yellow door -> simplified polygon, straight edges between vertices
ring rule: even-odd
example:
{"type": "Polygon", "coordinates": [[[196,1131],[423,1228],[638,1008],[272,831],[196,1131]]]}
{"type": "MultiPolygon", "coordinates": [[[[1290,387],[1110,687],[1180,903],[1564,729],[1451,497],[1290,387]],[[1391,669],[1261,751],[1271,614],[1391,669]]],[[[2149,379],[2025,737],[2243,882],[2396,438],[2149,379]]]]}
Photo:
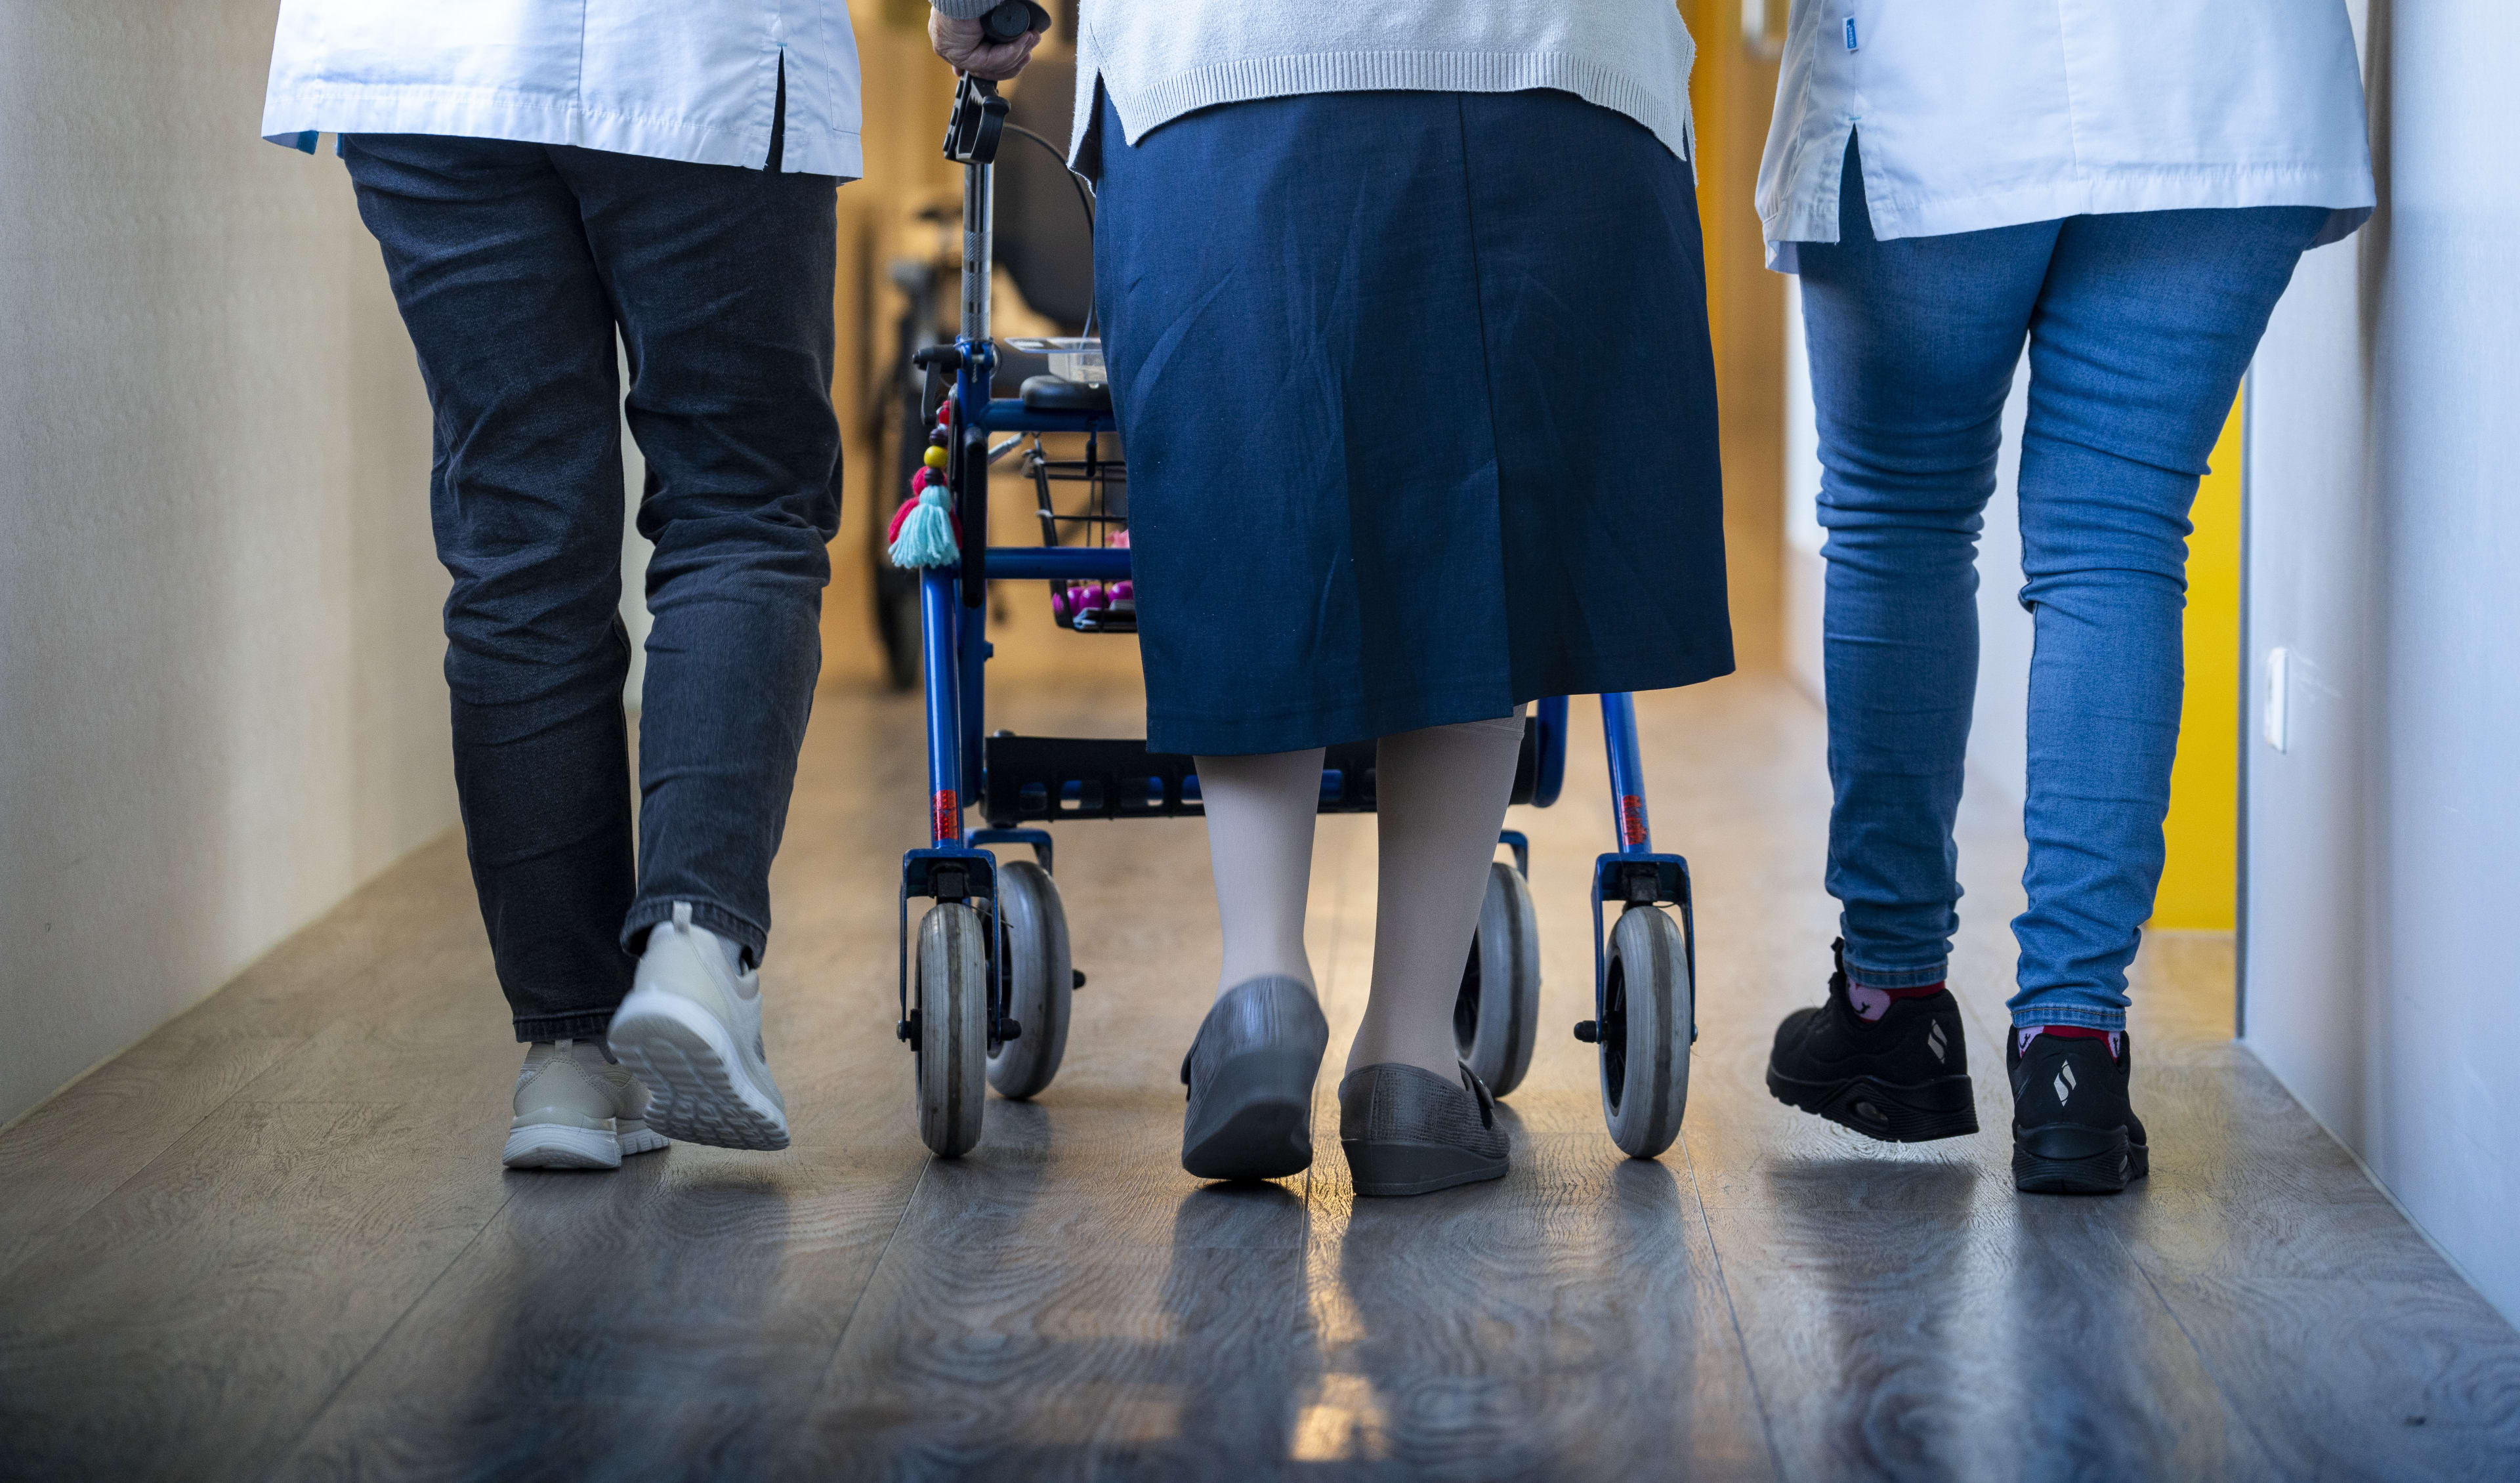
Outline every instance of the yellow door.
{"type": "Polygon", "coordinates": [[[2238,738],[2240,697],[2241,408],[2236,401],[2202,480],[2191,518],[2184,635],[2184,703],[2165,833],[2167,858],[2152,924],[2155,928],[2230,930],[2235,925],[2238,738]]]}

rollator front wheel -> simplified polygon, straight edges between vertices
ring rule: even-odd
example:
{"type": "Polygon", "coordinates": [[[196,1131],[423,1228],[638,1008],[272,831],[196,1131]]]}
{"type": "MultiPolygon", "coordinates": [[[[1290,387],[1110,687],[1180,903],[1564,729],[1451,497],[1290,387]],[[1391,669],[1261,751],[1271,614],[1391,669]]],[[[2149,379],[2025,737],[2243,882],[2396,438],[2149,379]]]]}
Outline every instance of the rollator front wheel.
{"type": "Polygon", "coordinates": [[[985,1100],[985,1043],[987,1020],[988,960],[984,920],[970,905],[946,901],[928,910],[920,926],[916,986],[917,1081],[920,1130],[923,1143],[940,1157],[959,1157],[979,1142],[985,1100]]]}
{"type": "Polygon", "coordinates": [[[1013,1100],[1027,1099],[1048,1088],[1060,1066],[1067,1033],[1072,975],[1070,940],[1058,889],[1049,874],[1032,861],[1016,861],[1001,867],[998,874],[1000,938],[995,969],[1004,1018],[1013,1021],[1014,1039],[988,1041],[987,1079],[1001,1095],[1013,1100]]]}
{"type": "Polygon", "coordinates": [[[1685,942],[1679,927],[1657,907],[1633,907],[1623,913],[1610,936],[1601,1016],[1597,1027],[1603,1109],[1614,1143],[1630,1156],[1652,1159],[1667,1149],[1680,1133],[1688,1088],[1688,1054],[1693,1016],[1693,993],[1685,942]]]}
{"type": "Polygon", "coordinates": [[[1486,892],[1454,1011],[1454,1030],[1462,1059],[1497,1098],[1509,1094],[1527,1074],[1537,1032],[1541,981],[1536,913],[1528,881],[1512,864],[1493,861],[1486,892]]]}

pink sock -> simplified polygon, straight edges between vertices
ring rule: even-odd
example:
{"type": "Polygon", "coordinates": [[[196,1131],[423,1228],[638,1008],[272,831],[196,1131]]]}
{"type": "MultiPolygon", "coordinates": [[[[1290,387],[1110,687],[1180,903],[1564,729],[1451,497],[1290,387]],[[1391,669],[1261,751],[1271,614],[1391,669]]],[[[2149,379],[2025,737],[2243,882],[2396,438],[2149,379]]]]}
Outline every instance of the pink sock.
{"type": "Polygon", "coordinates": [[[1860,1018],[1869,1021],[1878,1021],[1894,1002],[1929,996],[1944,991],[1947,982],[1939,980],[1929,984],[1896,988],[1879,988],[1861,984],[1850,979],[1849,988],[1850,1003],[1860,1018]]]}

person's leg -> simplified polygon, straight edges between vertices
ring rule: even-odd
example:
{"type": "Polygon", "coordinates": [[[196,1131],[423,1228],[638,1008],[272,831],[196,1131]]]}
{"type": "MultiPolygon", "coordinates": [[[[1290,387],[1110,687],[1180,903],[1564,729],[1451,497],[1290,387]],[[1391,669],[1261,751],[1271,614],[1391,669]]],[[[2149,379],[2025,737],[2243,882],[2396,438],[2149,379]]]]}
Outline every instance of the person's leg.
{"type": "Polygon", "coordinates": [[[1943,981],[1958,898],[1954,832],[1978,672],[1975,545],[1995,480],[2002,411],[2057,224],[1881,242],[1872,237],[1855,150],[1850,149],[1842,192],[1840,243],[1799,247],[1803,300],[1822,472],[1819,516],[1827,532],[1823,634],[1830,773],[1834,791],[1825,885],[1841,904],[1847,971],[1858,984],[1888,991],[1943,981]]]}
{"type": "Polygon", "coordinates": [[[633,379],[625,410],[650,472],[638,527],[654,542],[646,591],[652,619],[642,711],[639,893],[620,929],[628,946],[686,904],[695,924],[735,942],[757,963],[771,925],[767,877],[782,832],[819,665],[819,607],[839,512],[840,437],[829,391],[834,356],[835,182],[832,177],[711,166],[573,149],[552,151],[579,204],[595,259],[617,314],[633,379]]]}
{"type": "Polygon", "coordinates": [[[1509,1169],[1509,1140],[1496,1125],[1492,1096],[1460,1058],[1453,1014],[1520,752],[1524,725],[1516,715],[1384,736],[1377,746],[1378,899],[1372,993],[1339,1087],[1341,1144],[1356,1193],[1371,1196],[1412,1195],[1504,1176],[1509,1169]]]}
{"type": "Polygon", "coordinates": [[[1798,247],[1822,472],[1819,515],[1827,531],[1823,638],[1832,803],[1825,885],[1842,906],[1839,962],[1825,1005],[1797,1011],[1778,1026],[1766,1079],[1778,1099],[1878,1139],[1924,1142],[1978,1130],[1961,1017],[1944,981],[1959,893],[1954,833],[1977,679],[1975,545],[1995,477],[2002,411],[2057,224],[1882,242],[1872,237],[1856,151],[1850,147],[1841,193],[1841,241],[1798,247]]]}
{"type": "Polygon", "coordinates": [[[768,874],[781,837],[819,664],[819,605],[838,517],[839,435],[828,393],[833,359],[834,179],[560,148],[551,154],[573,194],[626,345],[633,381],[625,410],[650,471],[638,526],[654,542],[646,594],[653,617],[642,712],[639,890],[618,931],[641,956],[634,989],[609,1026],[612,1045],[655,1094],[650,1121],[671,1137],[743,1148],[784,1148],[788,1136],[785,1104],[766,1061],[757,972],[770,926],[768,874]]]}
{"type": "Polygon", "coordinates": [[[607,1168],[666,1144],[644,1120],[648,1094],[600,1038],[631,982],[632,966],[617,937],[633,889],[630,791],[621,690],[630,655],[618,613],[621,473],[612,319],[570,197],[540,147],[496,141],[400,136],[352,136],[342,152],[417,351],[435,420],[430,507],[440,555],[453,579],[445,609],[453,745],[460,806],[480,905],[518,1039],[532,1043],[514,1089],[514,1116],[501,1160],[518,1168],[607,1168]]]}
{"type": "Polygon", "coordinates": [[[2029,698],[2027,910],[2013,922],[2020,955],[2006,1064],[2014,1099],[2014,1183],[2026,1192],[2113,1192],[2148,1173],[2148,1138],[2132,1105],[2125,972],[2154,900],[2181,708],[2186,516],[2211,450],[2273,304],[2326,212],[2313,207],[2086,215],[2064,223],[2031,333],[2032,384],[2020,480],[2025,589],[2036,631],[2029,698]]]}
{"type": "Polygon", "coordinates": [[[1196,763],[1223,937],[1219,995],[1258,978],[1282,977],[1315,987],[1303,939],[1325,749],[1319,747],[1284,753],[1198,757],[1196,763]]]}
{"type": "Polygon", "coordinates": [[[1300,1171],[1311,1163],[1310,1107],[1328,1035],[1302,938],[1324,753],[1317,747],[1280,753],[1201,756],[1195,759],[1225,944],[1218,993],[1182,1066],[1186,1089],[1183,1166],[1202,1179],[1278,1179],[1300,1171]]]}
{"type": "Polygon", "coordinates": [[[2181,714],[2186,517],[2201,474],[2272,307],[2325,213],[2315,207],[2094,214],[2064,223],[2031,331],[2032,384],[2019,479],[2026,605],[2037,625],[2029,702],[2027,911],[2013,922],[2021,953],[2013,1022],[2123,1030],[2126,975],[2163,866],[2162,832],[2181,714]]]}
{"type": "Polygon", "coordinates": [[[632,897],[631,797],[621,690],[630,655],[618,615],[622,478],[612,313],[586,244],[575,202],[538,145],[422,136],[351,136],[342,150],[363,218],[377,237],[431,400],[436,430],[430,506],[440,557],[454,580],[444,609],[456,778],[469,853],[497,969],[520,1041],[601,1038],[633,974],[617,933],[632,897]]]}
{"type": "Polygon", "coordinates": [[[1418,1066],[1452,1082],[1461,1063],[1453,1017],[1468,944],[1472,942],[1520,752],[1524,725],[1518,711],[1510,717],[1406,732],[1380,739],[1377,748],[1376,788],[1378,840],[1377,910],[1370,1001],[1346,1063],[1348,1071],[1379,1062],[1418,1066]]]}

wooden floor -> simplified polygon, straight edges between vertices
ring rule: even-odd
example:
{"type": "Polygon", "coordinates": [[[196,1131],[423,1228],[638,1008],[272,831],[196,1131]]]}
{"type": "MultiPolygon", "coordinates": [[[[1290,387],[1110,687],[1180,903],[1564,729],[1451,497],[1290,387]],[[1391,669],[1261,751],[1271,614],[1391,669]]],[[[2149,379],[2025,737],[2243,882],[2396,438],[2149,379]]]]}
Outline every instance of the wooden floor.
{"type": "MultiPolygon", "coordinates": [[[[1533,833],[1552,1031],[1508,1113],[1516,1162],[1507,1181],[1409,1201],[1355,1201],[1334,1150],[1306,1177],[1260,1189],[1202,1189],[1178,1168],[1179,1060],[1213,986],[1216,932],[1199,827],[1192,821],[1063,830],[1058,863],[1087,988],[1059,1082],[1034,1105],[992,1101],[983,1145],[959,1164],[926,1159],[913,1130],[910,1056],[893,1040],[895,861],[922,825],[914,707],[859,692],[824,696],[779,874],[767,1037],[794,1118],[794,1148],[776,1156],[679,1146],[609,1175],[503,1173],[497,1165],[516,1058],[456,843],[419,855],[210,1000],[0,1136],[0,1476],[15,1478],[2520,1478],[2520,1341],[2229,1036],[2228,942],[2156,936],[2139,964],[2137,1096],[2153,1133],[2153,1180],[2118,1199],[2022,1198],[2009,1188],[2000,1035],[2020,846],[1999,811],[1974,803],[1965,829],[1969,918],[1957,964],[1986,1133],[1918,1148],[1877,1145],[1778,1105],[1759,1079],[1775,1019],[1822,992],[1833,913],[1817,886],[1825,798],[1817,711],[1780,681],[1752,675],[1642,704],[1659,840],[1694,862],[1703,1001],[1685,1143],[1658,1163],[1619,1158],[1600,1126],[1591,1053],[1563,1031],[1590,1011],[1584,875],[1607,831],[1595,729],[1580,725],[1566,801],[1517,822],[1533,833]]],[[[1321,834],[1312,941],[1339,1050],[1362,1009],[1373,899],[1372,820],[1328,819],[1321,834]]],[[[1126,735],[1135,697],[1087,673],[1010,687],[993,726],[1126,735]]],[[[1332,1076],[1323,1079],[1316,1144],[1336,1150],[1332,1076]]]]}

